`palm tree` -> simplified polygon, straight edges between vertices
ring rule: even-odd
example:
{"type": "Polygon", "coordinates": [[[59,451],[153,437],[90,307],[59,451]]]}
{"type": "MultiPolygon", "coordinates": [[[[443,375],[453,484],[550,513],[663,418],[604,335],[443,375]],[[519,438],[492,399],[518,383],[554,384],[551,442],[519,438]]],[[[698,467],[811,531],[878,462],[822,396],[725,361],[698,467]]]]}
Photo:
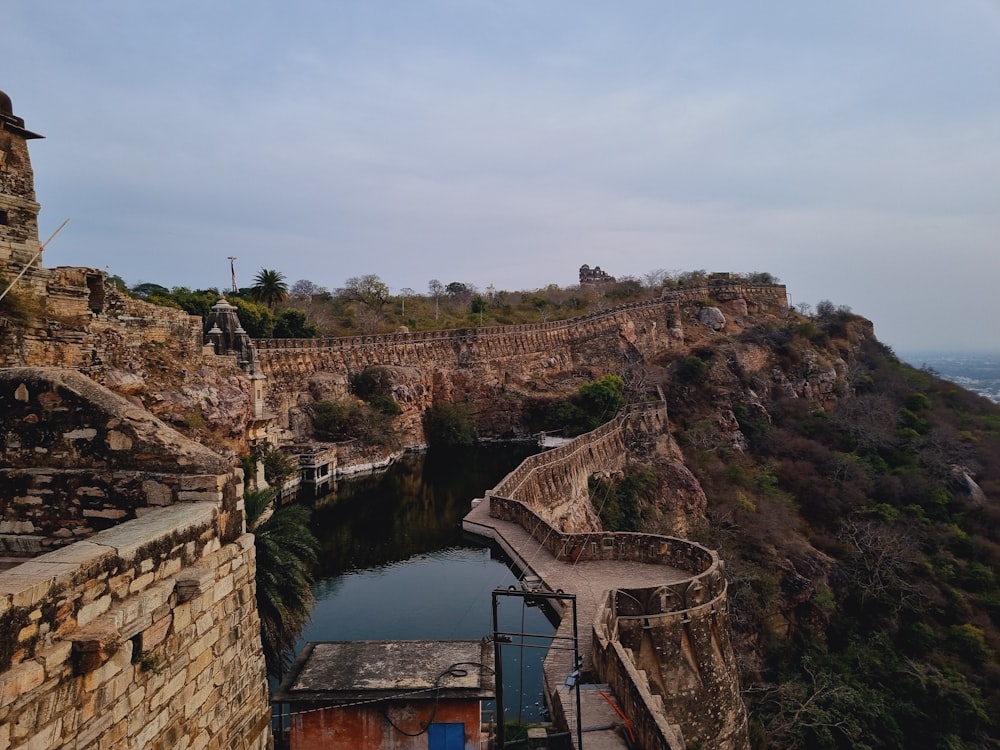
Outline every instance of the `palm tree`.
{"type": "Polygon", "coordinates": [[[283,274],[277,270],[261,269],[254,279],[254,285],[249,288],[249,295],[252,300],[265,304],[269,308],[273,310],[276,305],[286,299],[288,295],[288,288],[283,274]]]}
{"type": "Polygon", "coordinates": [[[255,535],[257,604],[261,626],[261,637],[267,671],[269,675],[279,680],[289,665],[293,648],[309,618],[314,600],[311,587],[313,581],[312,568],[316,561],[319,543],[308,527],[310,512],[306,507],[294,504],[274,509],[273,504],[277,492],[273,489],[245,492],[247,528],[255,535]]]}

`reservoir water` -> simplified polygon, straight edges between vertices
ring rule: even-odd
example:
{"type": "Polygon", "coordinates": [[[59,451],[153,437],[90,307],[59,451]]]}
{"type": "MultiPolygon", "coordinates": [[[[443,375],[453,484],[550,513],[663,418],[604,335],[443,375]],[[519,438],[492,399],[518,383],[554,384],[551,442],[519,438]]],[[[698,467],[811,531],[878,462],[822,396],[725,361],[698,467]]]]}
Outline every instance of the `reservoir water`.
{"type": "MultiPolygon", "coordinates": [[[[341,481],[329,493],[315,499],[312,526],[322,545],[315,587],[316,607],[300,642],[346,640],[476,639],[492,635],[492,591],[519,583],[499,552],[463,535],[460,524],[471,503],[537,449],[530,445],[458,449],[405,456],[382,473],[341,481]]],[[[506,719],[532,721],[542,718],[544,707],[541,665],[545,648],[506,648],[502,649],[506,719]]],[[[498,610],[501,629],[542,635],[524,640],[525,644],[546,647],[555,628],[540,608],[522,607],[520,599],[505,598],[498,610]]]]}

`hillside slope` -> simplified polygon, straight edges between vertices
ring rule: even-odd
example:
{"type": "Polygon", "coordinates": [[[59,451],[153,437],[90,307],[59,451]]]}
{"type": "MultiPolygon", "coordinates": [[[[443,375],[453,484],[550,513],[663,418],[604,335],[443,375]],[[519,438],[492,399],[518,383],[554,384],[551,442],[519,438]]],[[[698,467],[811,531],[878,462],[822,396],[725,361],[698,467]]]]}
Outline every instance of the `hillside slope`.
{"type": "Polygon", "coordinates": [[[996,748],[1000,710],[1000,666],[997,661],[1000,615],[1000,407],[900,361],[874,338],[870,322],[843,311],[828,310],[811,320],[794,314],[728,335],[705,335],[687,351],[660,359],[649,373],[667,392],[673,434],[708,498],[707,513],[692,535],[719,550],[728,564],[733,618],[746,699],[753,718],[756,748],[996,748]]]}

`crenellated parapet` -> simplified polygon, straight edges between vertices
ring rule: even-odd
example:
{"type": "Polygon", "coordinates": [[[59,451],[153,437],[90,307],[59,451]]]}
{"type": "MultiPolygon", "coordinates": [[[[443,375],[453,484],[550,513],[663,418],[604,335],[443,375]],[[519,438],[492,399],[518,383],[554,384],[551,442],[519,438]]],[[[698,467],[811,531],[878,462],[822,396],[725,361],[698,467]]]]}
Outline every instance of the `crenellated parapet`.
{"type": "Polygon", "coordinates": [[[568,320],[530,324],[317,339],[275,339],[254,341],[262,372],[268,377],[267,403],[289,426],[291,413],[313,397],[309,381],[318,373],[331,374],[344,383],[369,366],[408,367],[420,373],[420,387],[436,396],[440,391],[445,399],[471,403],[474,412],[494,408],[499,394],[507,393],[516,398],[533,392],[537,384],[549,378],[615,372],[633,363],[652,359],[685,346],[682,321],[694,321],[691,313],[707,305],[723,304],[736,320],[756,315],[780,314],[788,309],[784,285],[753,285],[728,281],[670,290],[656,300],[624,304],[568,320]]]}
{"type": "MultiPolygon", "coordinates": [[[[589,658],[597,681],[609,684],[643,747],[681,748],[702,746],[730,750],[744,750],[749,746],[746,711],[740,695],[738,674],[731,644],[725,567],[717,552],[685,539],[645,533],[604,532],[597,525],[588,530],[565,531],[558,523],[559,510],[567,504],[566,497],[580,497],[579,488],[592,473],[619,470],[627,458],[626,433],[631,430],[662,431],[667,415],[661,402],[635,408],[603,426],[556,449],[529,457],[487,494],[490,518],[519,526],[554,559],[574,569],[591,564],[621,564],[623,571],[652,566],[648,585],[607,589],[598,599],[591,619],[589,658]]],[[[561,691],[550,691],[550,701],[563,702],[561,691]]]]}

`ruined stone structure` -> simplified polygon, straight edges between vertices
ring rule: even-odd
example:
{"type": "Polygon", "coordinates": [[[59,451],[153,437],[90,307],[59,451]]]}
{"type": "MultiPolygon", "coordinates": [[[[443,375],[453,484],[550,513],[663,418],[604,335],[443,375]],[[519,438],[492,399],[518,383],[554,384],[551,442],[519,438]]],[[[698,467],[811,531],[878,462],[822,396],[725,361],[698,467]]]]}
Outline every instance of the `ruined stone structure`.
{"type": "MultiPolygon", "coordinates": [[[[550,520],[565,515],[565,498],[570,495],[586,506],[586,479],[596,471],[604,471],[615,462],[610,446],[624,445],[630,432],[661,432],[666,416],[663,404],[644,405],[561,448],[529,458],[488,494],[489,516],[518,524],[555,559],[570,565],[594,560],[649,563],[663,566],[663,577],[653,575],[648,586],[611,589],[599,598],[592,620],[584,624],[585,637],[592,639],[588,653],[594,681],[609,684],[639,739],[638,746],[663,748],[708,747],[724,750],[744,750],[749,746],[746,711],[740,695],[738,674],[731,644],[725,571],[717,553],[687,540],[648,534],[602,532],[599,525],[566,533],[550,520]]],[[[546,689],[554,714],[564,716],[574,711],[560,677],[568,672],[555,652],[546,659],[546,689]]],[[[479,534],[480,523],[466,525],[466,529],[479,534]]],[[[560,635],[568,628],[564,617],[560,635]]]]}
{"type": "Polygon", "coordinates": [[[586,263],[579,268],[579,283],[583,285],[598,286],[604,284],[614,283],[616,281],[615,277],[602,270],[599,265],[591,268],[586,263]]]}
{"type": "Polygon", "coordinates": [[[0,536],[8,569],[0,573],[0,747],[18,750],[149,748],[268,748],[270,743],[270,716],[255,596],[254,538],[244,528],[241,472],[202,446],[184,438],[142,410],[75,371],[17,367],[0,370],[0,507],[0,536]]]}

